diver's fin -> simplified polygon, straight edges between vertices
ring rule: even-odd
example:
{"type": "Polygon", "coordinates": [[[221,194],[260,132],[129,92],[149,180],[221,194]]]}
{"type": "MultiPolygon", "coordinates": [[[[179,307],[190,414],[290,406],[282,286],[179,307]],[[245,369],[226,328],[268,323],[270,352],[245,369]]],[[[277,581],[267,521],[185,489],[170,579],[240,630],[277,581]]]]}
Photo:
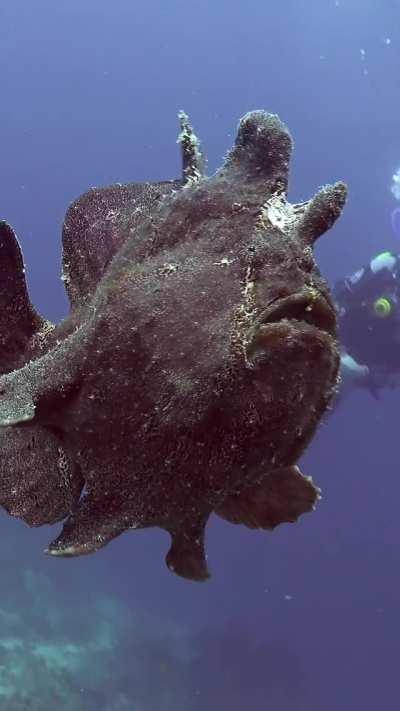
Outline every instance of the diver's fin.
{"type": "Polygon", "coordinates": [[[36,312],[32,306],[29,297],[26,284],[24,264],[20,247],[14,231],[5,221],[0,221],[0,374],[12,371],[26,361],[29,342],[33,335],[41,329],[45,322],[36,312]]]}
{"type": "Polygon", "coordinates": [[[103,188],[94,188],[85,193],[70,205],[66,214],[63,227],[63,256],[62,279],[64,281],[72,309],[78,308],[92,295],[111,260],[127,239],[131,238],[139,224],[147,217],[158,201],[182,185],[181,181],[173,180],[156,183],[113,185],[103,188]]]}
{"type": "Polygon", "coordinates": [[[272,529],[284,522],[295,522],[301,515],[314,509],[317,501],[320,497],[320,491],[313,483],[311,478],[303,476],[297,466],[291,466],[274,471],[260,483],[245,490],[241,494],[228,496],[222,506],[215,510],[218,515],[232,523],[243,524],[250,528],[272,529]]]}
{"type": "Polygon", "coordinates": [[[205,527],[208,516],[199,518],[198,520],[182,523],[181,527],[177,529],[168,529],[172,538],[171,546],[166,557],[166,562],[169,569],[178,575],[190,580],[199,581],[206,581],[210,576],[206,560],[204,541],[205,527]]]}

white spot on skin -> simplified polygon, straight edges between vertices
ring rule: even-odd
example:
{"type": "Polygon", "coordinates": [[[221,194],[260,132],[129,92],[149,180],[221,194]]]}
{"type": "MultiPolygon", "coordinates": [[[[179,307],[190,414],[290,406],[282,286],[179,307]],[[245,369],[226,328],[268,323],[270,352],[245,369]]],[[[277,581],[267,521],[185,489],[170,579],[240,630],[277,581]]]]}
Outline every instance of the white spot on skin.
{"type": "Polygon", "coordinates": [[[229,259],[228,257],[224,257],[218,262],[214,262],[214,265],[221,266],[228,266],[234,262],[234,259],[229,259]]]}
{"type": "Polygon", "coordinates": [[[161,269],[162,272],[165,273],[172,273],[178,270],[178,265],[173,263],[164,263],[161,269]]]}
{"type": "Polygon", "coordinates": [[[114,218],[118,216],[119,212],[119,210],[117,209],[110,209],[105,216],[105,220],[109,221],[114,219],[114,218]]]}

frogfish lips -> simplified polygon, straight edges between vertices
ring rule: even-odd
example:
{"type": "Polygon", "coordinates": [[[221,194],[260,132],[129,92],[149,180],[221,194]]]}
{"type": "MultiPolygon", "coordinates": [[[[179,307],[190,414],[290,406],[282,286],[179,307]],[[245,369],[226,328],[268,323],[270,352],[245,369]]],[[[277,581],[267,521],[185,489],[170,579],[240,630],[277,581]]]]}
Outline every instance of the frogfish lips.
{"type": "Polygon", "coordinates": [[[258,321],[259,325],[263,324],[276,323],[284,319],[291,321],[295,321],[307,323],[333,336],[336,336],[336,315],[334,310],[322,293],[313,288],[305,288],[299,292],[273,301],[261,314],[258,321]]]}
{"type": "Polygon", "coordinates": [[[293,406],[296,401],[300,408],[297,416],[300,421],[308,418],[302,404],[306,400],[313,403],[320,400],[320,392],[333,393],[337,380],[339,361],[339,354],[336,341],[336,315],[333,307],[322,293],[315,288],[305,287],[301,291],[275,300],[260,314],[253,332],[249,339],[246,356],[254,381],[266,404],[274,405],[290,401],[293,406]]]}
{"type": "Polygon", "coordinates": [[[283,467],[296,461],[311,437],[320,418],[332,399],[336,389],[339,365],[339,352],[335,336],[336,328],[335,311],[326,298],[318,290],[305,290],[274,301],[262,313],[250,338],[246,351],[247,373],[253,384],[253,403],[263,424],[267,442],[270,430],[280,431],[285,435],[275,446],[273,452],[274,463],[283,467]],[[288,425],[290,421],[296,422],[295,428],[288,425]]]}

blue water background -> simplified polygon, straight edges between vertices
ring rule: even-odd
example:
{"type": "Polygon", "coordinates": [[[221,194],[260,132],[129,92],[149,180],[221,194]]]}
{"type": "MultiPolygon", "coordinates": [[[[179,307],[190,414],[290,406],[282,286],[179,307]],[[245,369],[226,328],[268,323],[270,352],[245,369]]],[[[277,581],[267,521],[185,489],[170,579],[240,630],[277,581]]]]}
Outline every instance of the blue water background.
{"type": "MultiPolygon", "coordinates": [[[[43,315],[58,322],[68,311],[60,274],[60,231],[65,211],[71,200],[93,185],[172,178],[180,175],[180,155],[176,142],[178,109],[188,112],[207,154],[209,172],[215,170],[234,139],[238,118],[250,109],[264,108],[278,114],[288,125],[295,141],[289,196],[293,201],[308,199],[320,185],[343,178],[349,185],[349,200],[342,218],[317,246],[318,263],[330,282],[353,270],[384,249],[400,248],[391,230],[390,215],[396,203],[390,191],[391,174],[400,166],[400,2],[393,0],[291,0],[273,3],[266,0],[184,2],[180,0],[71,0],[67,2],[14,0],[0,3],[0,215],[16,228],[24,253],[32,301],[43,315]]],[[[206,585],[188,583],[168,573],[163,560],[168,546],[167,534],[154,529],[124,535],[95,556],[65,561],[46,558],[41,552],[56,529],[32,530],[2,514],[0,549],[1,560],[0,607],[13,602],[21,623],[18,634],[30,636],[33,623],[30,591],[18,588],[27,570],[48,580],[47,594],[61,621],[46,632],[57,645],[65,618],[89,616],[95,626],[102,621],[95,599],[105,596],[128,611],[124,632],[132,624],[132,647],[115,639],[113,656],[126,670],[123,692],[133,711],[196,710],[229,711],[346,711],[396,708],[398,697],[400,573],[399,391],[384,395],[378,403],[363,392],[355,394],[322,425],[301,466],[324,490],[317,512],[271,533],[249,531],[211,518],[206,539],[212,578],[206,585]],[[145,656],[134,641],[138,631],[131,619],[138,621],[145,656]]],[[[101,679],[81,681],[77,672],[68,672],[70,684],[82,694],[84,711],[114,709],[103,685],[101,679]]]]}

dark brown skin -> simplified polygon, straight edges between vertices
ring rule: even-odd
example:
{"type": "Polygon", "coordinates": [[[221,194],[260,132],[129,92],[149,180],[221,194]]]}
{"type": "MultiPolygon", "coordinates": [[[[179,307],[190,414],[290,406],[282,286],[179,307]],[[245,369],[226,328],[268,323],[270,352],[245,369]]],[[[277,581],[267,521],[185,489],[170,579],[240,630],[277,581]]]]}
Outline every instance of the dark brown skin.
{"type": "Polygon", "coordinates": [[[156,184],[117,186],[88,192],[69,208],[63,230],[63,276],[71,303],[71,316],[55,328],[35,313],[27,296],[19,247],[12,229],[5,223],[0,224],[0,273],[7,274],[8,292],[0,295],[3,316],[0,325],[4,334],[0,359],[3,375],[0,379],[0,504],[33,526],[66,518],[61,535],[49,546],[48,553],[63,556],[93,552],[129,528],[158,526],[170,532],[173,541],[166,560],[172,571],[197,581],[209,577],[204,549],[204,528],[212,510],[232,522],[269,529],[314,508],[319,490],[294,466],[310,440],[335,391],[339,363],[335,314],[329,292],[315,265],[312,250],[313,242],[334,223],[346,199],[344,184],[323,188],[310,202],[292,206],[285,200],[291,142],[287,129],[277,117],[260,111],[248,114],[240,121],[237,142],[219,171],[209,179],[202,175],[202,156],[186,116],[182,113],[183,180],[156,184]]]}

